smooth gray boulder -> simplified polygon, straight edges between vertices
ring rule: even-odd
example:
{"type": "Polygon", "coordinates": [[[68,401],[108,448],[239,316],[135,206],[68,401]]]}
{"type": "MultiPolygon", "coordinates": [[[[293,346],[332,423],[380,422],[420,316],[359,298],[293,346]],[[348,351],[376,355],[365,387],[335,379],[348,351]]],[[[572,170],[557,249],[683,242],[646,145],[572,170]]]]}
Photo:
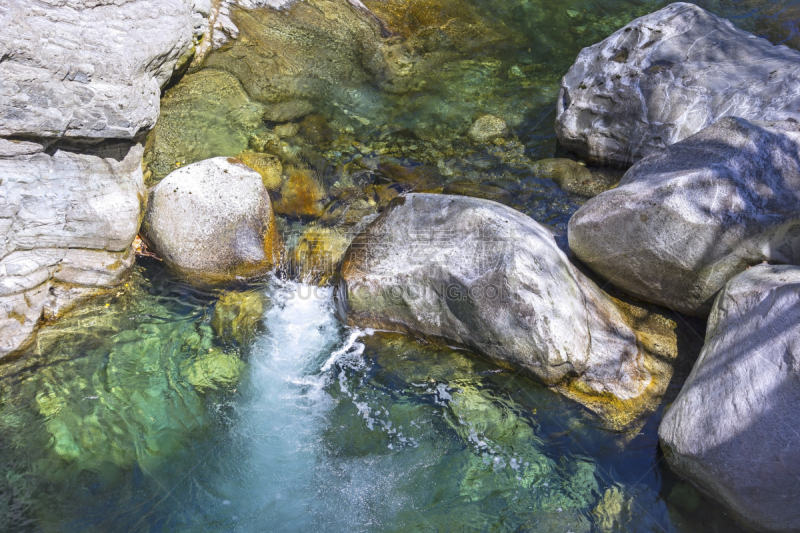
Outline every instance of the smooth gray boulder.
{"type": "Polygon", "coordinates": [[[444,339],[469,348],[503,366],[512,367],[549,385],[570,382],[573,389],[592,396],[608,395],[624,400],[639,396],[651,382],[636,335],[610,298],[572,265],[556,243],[551,232],[524,214],[492,201],[461,196],[429,194],[408,194],[393,201],[350,245],[343,262],[336,296],[341,316],[352,326],[382,329],[444,339]]]}
{"type": "Polygon", "coordinates": [[[777,121],[792,118],[800,120],[800,53],[785,46],[776,46],[737,28],[730,22],[715,16],[692,4],[676,2],[659,11],[635,20],[602,42],[583,50],[563,80],[557,107],[556,132],[561,145],[590,162],[626,166],[696,133],[723,117],[736,116],[751,120],[777,121]]]}
{"type": "Polygon", "coordinates": [[[193,283],[202,286],[222,285],[237,281],[258,278],[270,271],[279,262],[281,249],[270,198],[260,174],[233,158],[218,157],[189,165],[171,173],[150,191],[148,205],[142,227],[142,239],[174,271],[193,283]]]}
{"type": "Polygon", "coordinates": [[[158,118],[160,92],[174,73],[190,57],[194,39],[205,32],[204,17],[192,0],[45,0],[38,2],[7,0],[0,5],[0,140],[0,358],[19,352],[30,340],[41,317],[54,318],[85,297],[122,281],[133,261],[132,242],[137,232],[146,197],[141,169],[144,135],[158,118]]]}
{"type": "Polygon", "coordinates": [[[618,188],[603,193],[589,201],[574,214],[568,225],[569,246],[577,257],[595,272],[619,288],[637,297],[688,314],[702,316],[707,315],[718,291],[732,278],[750,266],[766,261],[790,264],[800,264],[800,124],[794,122],[774,123],[753,123],[737,118],[725,118],[699,133],[637,163],[625,174],[618,188]]]}
{"type": "Polygon", "coordinates": [[[671,468],[703,492],[724,505],[732,515],[753,530],[768,532],[799,532],[800,526],[800,410],[800,267],[761,265],[752,268],[733,279],[719,295],[710,317],[704,348],[679,396],[666,412],[659,429],[662,448],[671,468]]]}

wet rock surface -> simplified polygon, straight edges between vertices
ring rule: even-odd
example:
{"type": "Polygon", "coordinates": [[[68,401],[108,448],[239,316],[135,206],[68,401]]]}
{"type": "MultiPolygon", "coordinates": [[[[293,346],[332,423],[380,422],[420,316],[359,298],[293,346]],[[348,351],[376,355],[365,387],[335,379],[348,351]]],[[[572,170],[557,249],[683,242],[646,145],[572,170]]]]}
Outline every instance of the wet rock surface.
{"type": "Polygon", "coordinates": [[[733,279],[720,294],[710,316],[705,345],[693,371],[676,401],[668,408],[659,429],[661,444],[670,467],[705,493],[723,504],[730,513],[755,531],[800,531],[800,512],[794,503],[800,498],[800,450],[796,433],[799,422],[796,407],[800,401],[800,392],[798,343],[800,335],[800,267],[761,265],[752,268],[733,279]]]}
{"type": "Polygon", "coordinates": [[[624,400],[639,396],[651,382],[635,334],[612,301],[569,263],[550,232],[525,215],[494,202],[458,196],[410,194],[393,202],[351,245],[344,260],[338,298],[349,325],[372,327],[447,339],[477,351],[496,363],[517,369],[551,385],[571,379],[575,387],[590,395],[610,395],[624,400]]]}
{"type": "Polygon", "coordinates": [[[725,116],[736,116],[751,120],[800,120],[800,53],[784,46],[775,46],[692,4],[676,3],[632,22],[602,42],[583,50],[563,80],[558,103],[556,131],[563,147],[592,162],[626,166],[696,133],[725,116]]]}
{"type": "Polygon", "coordinates": [[[192,283],[199,285],[223,285],[239,280],[246,280],[261,277],[276,265],[280,257],[280,238],[277,232],[270,198],[259,174],[234,158],[216,158],[193,164],[173,172],[151,190],[146,214],[142,227],[142,237],[151,249],[162,258],[169,267],[192,283]]]}
{"type": "Polygon", "coordinates": [[[626,292],[687,314],[703,315],[708,313],[716,293],[733,277],[751,266],[766,260],[795,265],[800,259],[800,126],[796,123],[752,123],[743,119],[726,118],[696,135],[643,160],[629,170],[618,187],[591,200],[576,212],[569,224],[569,245],[578,258],[598,274],[626,292]]]}

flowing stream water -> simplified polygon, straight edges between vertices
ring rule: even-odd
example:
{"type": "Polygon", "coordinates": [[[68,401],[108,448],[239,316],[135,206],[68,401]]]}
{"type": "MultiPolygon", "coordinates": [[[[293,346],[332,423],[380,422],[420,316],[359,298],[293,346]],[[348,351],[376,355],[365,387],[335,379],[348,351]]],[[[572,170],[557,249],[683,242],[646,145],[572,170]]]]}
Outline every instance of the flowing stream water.
{"type": "MultiPolygon", "coordinates": [[[[337,531],[739,532],[720,508],[671,474],[659,452],[657,430],[663,405],[642,425],[626,432],[610,431],[596,416],[548,388],[456,348],[388,333],[347,329],[336,319],[331,288],[297,281],[325,281],[319,273],[284,267],[277,277],[238,290],[203,292],[171,277],[160,263],[140,258],[127,284],[44,327],[28,352],[0,367],[0,531],[337,531]]],[[[532,161],[554,155],[553,110],[559,80],[582,47],[595,43],[631,20],[667,4],[648,0],[495,0],[403,0],[367,1],[400,35],[384,42],[338,0],[300,2],[291,19],[271,11],[236,14],[241,39],[214,53],[163,95],[162,115],[147,147],[148,182],[153,184],[177,166],[208,157],[248,152],[272,164],[278,160],[288,180],[271,190],[288,247],[314,231],[340,239],[323,242],[330,253],[347,245],[341,236],[378,212],[392,196],[408,190],[445,190],[456,181],[463,190],[507,202],[541,222],[562,228],[583,201],[529,171],[532,161]],[[511,133],[506,143],[477,147],[463,136],[471,121],[484,112],[504,117],[511,133]],[[314,110],[303,119],[272,120],[290,96],[314,110]],[[302,195],[290,188],[305,176],[314,180],[302,195]]],[[[774,41],[798,47],[799,1],[700,1],[700,5],[774,41]]],[[[677,317],[677,328],[702,342],[702,330],[677,317]]],[[[687,368],[677,372],[666,398],[675,397],[687,368]]]]}
{"type": "Polygon", "coordinates": [[[148,263],[138,269],[128,287],[57,324],[58,332],[45,328],[28,359],[3,379],[0,443],[3,450],[0,492],[2,530],[89,531],[682,531],[736,531],[735,527],[716,506],[670,475],[657,452],[656,417],[638,432],[608,432],[596,417],[547,388],[448,346],[430,344],[397,335],[343,328],[335,316],[331,289],[274,279],[246,293],[260,311],[245,349],[229,338],[216,317],[224,315],[225,300],[196,291],[169,277],[160,265],[148,263]]]}

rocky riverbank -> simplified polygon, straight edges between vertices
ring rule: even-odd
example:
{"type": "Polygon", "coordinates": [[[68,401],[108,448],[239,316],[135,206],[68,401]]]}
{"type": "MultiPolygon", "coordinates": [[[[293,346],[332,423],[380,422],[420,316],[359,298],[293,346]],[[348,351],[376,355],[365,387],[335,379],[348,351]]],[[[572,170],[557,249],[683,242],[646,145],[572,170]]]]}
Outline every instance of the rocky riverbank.
{"type": "MultiPolygon", "coordinates": [[[[660,428],[661,448],[674,471],[749,527],[761,531],[800,531],[800,519],[791,504],[799,497],[791,405],[800,393],[795,349],[796,267],[800,262],[800,52],[756,36],[692,4],[676,3],[630,22],[560,8],[552,14],[590,43],[623,28],[582,51],[557,87],[566,65],[547,59],[509,27],[550,21],[548,9],[514,9],[494,15],[477,3],[333,0],[283,1],[102,1],[45,3],[33,9],[17,0],[0,9],[0,78],[0,360],[23,359],[41,323],[52,323],[93,296],[128,301],[136,235],[171,274],[195,287],[216,312],[193,330],[145,325],[177,338],[180,349],[203,352],[167,372],[195,417],[208,391],[234,390],[267,303],[245,289],[274,275],[334,287],[339,318],[361,336],[376,329],[471,353],[493,365],[539,382],[596,414],[604,428],[634,436],[671,399],[660,428]],[[709,316],[704,346],[684,338],[709,316]],[[675,379],[700,355],[677,400],[675,379]]],[[[54,391],[35,396],[62,459],[78,470],[101,468],[93,461],[75,466],[92,428],[73,439],[64,428],[82,417],[62,407],[54,391]]],[[[472,389],[436,385],[436,403],[454,400],[453,416],[492,408],[472,389]]],[[[138,339],[114,328],[122,343],[111,354],[141,357],[138,339]]],[[[148,455],[120,453],[111,438],[108,452],[122,469],[148,455]]],[[[577,510],[593,490],[590,483],[575,491],[562,509],[577,510]]],[[[142,419],[148,440],[157,441],[159,429],[142,419]]],[[[482,438],[450,421],[466,442],[482,438]]],[[[606,507],[624,497],[611,491],[606,507]]],[[[505,418],[512,430],[521,415],[505,418]]]]}

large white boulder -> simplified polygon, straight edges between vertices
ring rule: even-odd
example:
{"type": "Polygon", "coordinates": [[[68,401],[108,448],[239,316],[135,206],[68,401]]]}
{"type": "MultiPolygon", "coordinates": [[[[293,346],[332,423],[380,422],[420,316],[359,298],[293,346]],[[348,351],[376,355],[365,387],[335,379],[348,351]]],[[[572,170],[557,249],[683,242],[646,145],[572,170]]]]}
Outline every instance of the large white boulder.
{"type": "Polygon", "coordinates": [[[142,228],[142,237],[151,249],[162,258],[170,268],[191,282],[202,286],[227,284],[239,280],[248,280],[263,276],[279,262],[280,244],[270,199],[260,174],[233,158],[218,157],[189,165],[171,173],[150,191],[147,209],[142,228]]]}
{"type": "Polygon", "coordinates": [[[637,337],[611,299],[569,262],[549,230],[518,211],[491,201],[460,196],[428,194],[411,194],[397,199],[353,241],[344,258],[337,297],[341,313],[349,324],[445,339],[471,349],[504,366],[512,367],[549,385],[570,382],[584,394],[629,399],[639,396],[651,381],[637,337]]]}
{"type": "Polygon", "coordinates": [[[679,396],[666,412],[659,429],[661,444],[670,467],[706,494],[724,505],[730,513],[753,530],[773,532],[800,532],[800,410],[800,267],[760,265],[752,268],[733,279],[718,296],[709,320],[705,346],[679,396]]]}
{"type": "Polygon", "coordinates": [[[619,288],[635,296],[684,313],[702,316],[707,314],[718,291],[735,275],[765,260],[800,265],[800,123],[790,122],[769,124],[753,123],[737,118],[726,118],[697,134],[639,162],[628,171],[617,188],[603,193],[588,202],[575,213],[568,225],[570,247],[577,257],[593,270],[619,288]]]}
{"type": "Polygon", "coordinates": [[[583,50],[563,80],[557,107],[556,133],[562,146],[579,154],[588,161],[626,166],[696,133],[723,117],[736,116],[751,120],[777,121],[792,118],[800,120],[800,53],[785,46],[774,46],[766,40],[736,28],[733,24],[689,3],[675,3],[659,11],[635,20],[602,42],[583,50]]]}

